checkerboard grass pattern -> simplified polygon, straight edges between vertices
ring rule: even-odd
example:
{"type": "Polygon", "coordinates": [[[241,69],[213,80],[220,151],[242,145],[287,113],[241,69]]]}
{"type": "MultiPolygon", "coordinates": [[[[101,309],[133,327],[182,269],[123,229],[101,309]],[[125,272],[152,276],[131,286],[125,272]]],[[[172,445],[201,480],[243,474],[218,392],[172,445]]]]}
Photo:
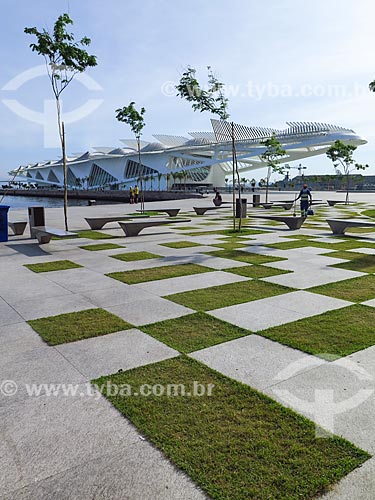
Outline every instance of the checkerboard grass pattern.
{"type": "Polygon", "coordinates": [[[213,269],[195,264],[190,264],[186,264],[165,266],[120,272],[109,273],[107,276],[130,285],[135,284],[158,280],[204,273],[213,271],[213,269]]]}
{"type": "Polygon", "coordinates": [[[207,254],[212,256],[224,258],[247,263],[252,264],[262,264],[286,260],[286,258],[266,255],[238,250],[222,250],[207,252],[207,254]]]}
{"type": "Polygon", "coordinates": [[[356,257],[347,262],[332,265],[332,267],[343,269],[350,270],[367,273],[375,273],[375,255],[363,254],[362,253],[361,257],[356,257]]]}
{"type": "Polygon", "coordinates": [[[102,244],[95,244],[87,245],[79,247],[80,248],[89,251],[99,251],[117,249],[125,248],[124,246],[116,245],[118,244],[108,243],[104,243],[102,244]]]}
{"type": "Polygon", "coordinates": [[[175,358],[95,380],[94,382],[119,411],[137,427],[140,433],[148,439],[157,447],[179,468],[188,474],[210,498],[240,500],[251,498],[262,500],[287,498],[291,500],[313,498],[327,491],[329,487],[368,459],[370,455],[341,438],[317,439],[315,424],[249,387],[226,377],[194,360],[185,356],[175,358]],[[134,397],[107,394],[108,383],[136,387],[146,384],[153,388],[156,380],[159,387],[183,386],[185,393],[191,395],[194,390],[194,380],[211,395],[170,397],[166,392],[163,396],[134,397]]]}
{"type": "Polygon", "coordinates": [[[257,334],[299,350],[325,358],[330,359],[331,355],[342,357],[375,345],[375,331],[373,326],[375,321],[375,308],[358,304],[327,312],[322,314],[281,325],[257,332],[257,334]]]}
{"type": "Polygon", "coordinates": [[[59,271],[72,269],[81,268],[82,266],[71,261],[67,260],[61,260],[57,261],[32,264],[26,264],[23,266],[36,273],[59,271]]]}
{"type": "Polygon", "coordinates": [[[189,353],[251,334],[251,332],[215,318],[204,313],[199,312],[181,317],[152,324],[142,326],[142,331],[150,335],[171,347],[183,353],[189,353]]]}
{"type": "Polygon", "coordinates": [[[48,317],[28,321],[29,325],[51,346],[104,335],[132,328],[132,326],[120,318],[102,309],[98,308],[96,309],[91,309],[48,317]]]}
{"type": "Polygon", "coordinates": [[[138,252],[129,252],[110,256],[112,257],[112,258],[123,261],[127,262],[131,262],[135,261],[144,260],[150,259],[161,258],[161,256],[145,251],[142,251],[138,252]]]}
{"type": "Polygon", "coordinates": [[[229,272],[246,277],[257,279],[291,273],[292,271],[273,268],[268,266],[260,265],[248,265],[250,266],[236,267],[224,270],[229,272]]]}
{"type": "Polygon", "coordinates": [[[375,276],[372,274],[368,275],[318,286],[308,289],[308,291],[352,302],[361,303],[375,298],[375,276]]]}
{"type": "Polygon", "coordinates": [[[175,242],[162,243],[159,245],[169,248],[179,249],[184,248],[197,247],[202,246],[201,244],[190,241],[179,241],[175,242]]]}
{"type": "Polygon", "coordinates": [[[294,291],[294,289],[279,285],[259,280],[249,280],[240,282],[222,285],[196,290],[174,294],[165,297],[165,298],[184,306],[188,307],[197,311],[208,311],[226,307],[233,305],[261,299],[294,291]]]}

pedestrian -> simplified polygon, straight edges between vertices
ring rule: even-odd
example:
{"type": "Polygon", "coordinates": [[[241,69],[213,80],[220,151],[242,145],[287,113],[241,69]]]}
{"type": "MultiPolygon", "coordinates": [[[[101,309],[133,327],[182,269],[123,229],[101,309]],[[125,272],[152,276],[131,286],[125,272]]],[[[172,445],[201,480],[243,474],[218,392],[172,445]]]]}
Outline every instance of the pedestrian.
{"type": "Polygon", "coordinates": [[[309,205],[313,204],[312,203],[312,198],[311,191],[308,187],[307,184],[303,184],[303,186],[296,200],[296,201],[300,198],[301,216],[307,216],[307,213],[309,209],[309,205]]]}
{"type": "Polygon", "coordinates": [[[137,205],[138,201],[139,193],[139,189],[137,185],[134,188],[134,201],[137,205]]]}
{"type": "Polygon", "coordinates": [[[129,200],[130,204],[134,204],[134,191],[132,187],[130,187],[129,190],[129,200]]]}
{"type": "Polygon", "coordinates": [[[219,191],[216,188],[215,192],[215,196],[213,200],[214,205],[216,206],[220,206],[222,203],[222,197],[219,191]]]}

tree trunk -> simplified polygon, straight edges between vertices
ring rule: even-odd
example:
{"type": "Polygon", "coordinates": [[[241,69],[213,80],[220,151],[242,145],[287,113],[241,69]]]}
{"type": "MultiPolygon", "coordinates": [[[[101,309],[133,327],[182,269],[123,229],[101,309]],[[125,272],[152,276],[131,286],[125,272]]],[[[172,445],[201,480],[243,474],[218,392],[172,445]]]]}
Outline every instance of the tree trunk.
{"type": "Polygon", "coordinates": [[[234,128],[234,124],[232,121],[231,125],[231,129],[232,149],[232,192],[233,214],[233,231],[237,230],[236,229],[236,208],[235,201],[236,203],[235,190],[235,147],[234,128]]]}
{"type": "Polygon", "coordinates": [[[266,179],[266,194],[265,203],[268,203],[268,195],[269,187],[270,171],[270,167],[268,167],[268,171],[266,179]]]}
{"type": "Polygon", "coordinates": [[[142,177],[143,171],[143,167],[141,161],[141,153],[140,138],[138,135],[137,140],[138,155],[139,163],[139,169],[140,189],[140,199],[141,209],[141,213],[144,213],[144,201],[143,182],[143,175],[142,177]]]}
{"type": "Polygon", "coordinates": [[[347,184],[346,199],[345,204],[349,204],[349,171],[346,175],[347,179],[347,184]]]}
{"type": "Polygon", "coordinates": [[[68,231],[68,204],[67,181],[67,176],[66,153],[65,130],[64,124],[61,120],[61,111],[60,102],[58,96],[55,96],[56,98],[57,119],[58,123],[58,129],[62,151],[63,169],[63,177],[64,199],[64,216],[65,230],[68,231]]]}
{"type": "Polygon", "coordinates": [[[64,122],[62,122],[62,142],[63,164],[64,186],[64,214],[65,230],[68,231],[68,213],[67,215],[68,207],[68,197],[67,178],[67,174],[66,153],[65,132],[65,129],[64,122]]]}

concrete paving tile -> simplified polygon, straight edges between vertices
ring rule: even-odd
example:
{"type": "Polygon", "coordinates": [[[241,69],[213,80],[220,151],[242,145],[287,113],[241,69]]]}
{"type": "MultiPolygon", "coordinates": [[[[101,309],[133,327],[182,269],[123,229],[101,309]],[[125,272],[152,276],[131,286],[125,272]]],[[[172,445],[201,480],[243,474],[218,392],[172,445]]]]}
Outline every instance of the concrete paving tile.
{"type": "Polygon", "coordinates": [[[248,280],[249,278],[219,271],[215,271],[207,273],[173,278],[162,280],[153,281],[131,286],[143,289],[148,292],[160,296],[164,296],[176,293],[205,288],[248,280]]]}
{"type": "Polygon", "coordinates": [[[45,343],[37,333],[25,322],[18,323],[0,327],[0,353],[4,352],[8,354],[12,352],[14,353],[18,353],[39,347],[45,347],[45,343]]]}
{"type": "Polygon", "coordinates": [[[28,398],[27,388],[25,384],[58,383],[81,383],[87,380],[80,371],[75,368],[55,349],[44,344],[44,346],[27,349],[20,347],[18,343],[14,348],[1,352],[1,379],[13,381],[17,384],[18,389],[15,395],[8,396],[0,391],[0,408],[28,398]]]}
{"type": "Polygon", "coordinates": [[[356,469],[345,477],[337,484],[332,489],[328,494],[322,496],[321,500],[374,500],[375,484],[375,460],[373,457],[360,467],[356,469]]]}
{"type": "Polygon", "coordinates": [[[223,270],[235,267],[245,267],[249,264],[242,262],[238,261],[209,255],[199,254],[194,255],[194,263],[217,270],[223,270]]]}
{"type": "Polygon", "coordinates": [[[42,300],[36,299],[22,300],[13,304],[14,309],[26,320],[29,320],[62,314],[89,309],[93,307],[92,303],[77,294],[70,293],[57,297],[47,297],[42,300]]]}
{"type": "Polygon", "coordinates": [[[290,287],[302,289],[310,288],[316,286],[345,280],[365,275],[362,273],[348,270],[331,268],[323,266],[319,268],[313,267],[297,272],[297,270],[293,273],[264,278],[264,281],[266,281],[290,287]]]}
{"type": "Polygon", "coordinates": [[[157,362],[177,356],[179,353],[137,329],[133,329],[71,343],[58,346],[55,349],[60,353],[74,366],[89,379],[93,379],[105,375],[117,372],[120,369],[125,370],[157,362]]]}
{"type": "MultiPolygon", "coordinates": [[[[17,487],[25,486],[47,478],[105,454],[124,451],[139,441],[138,432],[102,397],[96,394],[95,397],[43,396],[30,398],[22,403],[12,405],[0,410],[0,432],[2,436],[0,443],[0,494],[5,494],[17,487]]],[[[87,392],[86,384],[78,387],[78,394],[87,392]]]]}
{"type": "Polygon", "coordinates": [[[82,296],[97,307],[105,307],[105,308],[122,305],[125,306],[135,301],[146,300],[155,296],[144,290],[125,284],[113,279],[111,279],[113,283],[113,287],[102,289],[82,292],[82,296]]]}
{"type": "Polygon", "coordinates": [[[23,321],[23,318],[4,300],[0,298],[0,327],[13,324],[18,323],[23,321]]]}
{"type": "Polygon", "coordinates": [[[72,500],[73,498],[81,500],[97,499],[104,500],[203,500],[208,499],[187,476],[177,469],[157,450],[147,442],[139,439],[137,443],[130,443],[123,451],[103,456],[86,462],[34,484],[0,497],[1,500],[61,500],[72,500]]]}
{"type": "Polygon", "coordinates": [[[107,288],[111,288],[113,285],[113,280],[97,272],[83,268],[74,269],[45,273],[47,279],[72,292],[76,292],[76,293],[93,290],[97,290],[107,288]]]}
{"type": "Polygon", "coordinates": [[[369,248],[366,247],[362,248],[356,248],[350,251],[371,255],[374,255],[375,253],[375,248],[369,248]]]}
{"type": "Polygon", "coordinates": [[[272,298],[259,300],[231,306],[225,308],[209,311],[208,314],[227,322],[248,330],[254,332],[271,327],[305,318],[303,314],[293,311],[281,308],[274,305],[272,299],[276,299],[273,296],[272,298]]]}
{"type": "Polygon", "coordinates": [[[105,307],[106,310],[120,317],[131,324],[137,326],[158,322],[183,316],[195,312],[193,310],[157,296],[151,295],[146,299],[142,299],[134,300],[118,306],[105,307]]]}
{"type": "MultiPolygon", "coordinates": [[[[254,334],[244,337],[195,352],[188,355],[229,377],[239,381],[259,390],[262,390],[274,384],[275,384],[275,376],[283,372],[292,363],[299,363],[301,372],[328,362],[310,355],[305,354],[299,351],[254,334]]],[[[278,380],[279,381],[288,378],[287,373],[278,380]]]]}
{"type": "MultiPolygon", "coordinates": [[[[289,367],[290,378],[263,390],[271,397],[281,402],[284,406],[288,406],[312,420],[325,429],[345,438],[372,454],[375,452],[375,421],[373,417],[375,410],[375,395],[374,368],[368,369],[366,363],[359,363],[351,356],[323,365],[304,373],[299,373],[299,365],[289,367]]],[[[375,349],[371,355],[373,366],[375,349]]]]}
{"type": "Polygon", "coordinates": [[[32,282],[26,283],[20,285],[16,284],[13,286],[1,287],[0,295],[8,304],[12,305],[23,300],[35,299],[44,300],[50,297],[58,297],[66,295],[70,295],[70,291],[65,288],[46,279],[42,279],[38,280],[33,280],[32,282]]]}
{"type": "Polygon", "coordinates": [[[348,306],[352,304],[349,302],[303,291],[297,291],[267,298],[214,310],[208,313],[218,318],[254,332],[293,321],[320,314],[327,311],[348,306]]]}

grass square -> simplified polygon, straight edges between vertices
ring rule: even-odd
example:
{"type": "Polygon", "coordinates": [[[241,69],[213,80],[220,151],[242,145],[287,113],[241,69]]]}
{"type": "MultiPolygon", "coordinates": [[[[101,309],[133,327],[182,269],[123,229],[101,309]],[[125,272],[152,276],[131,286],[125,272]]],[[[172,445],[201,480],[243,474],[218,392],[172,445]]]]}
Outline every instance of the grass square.
{"type": "Polygon", "coordinates": [[[163,243],[159,245],[167,247],[169,248],[173,248],[177,249],[184,248],[196,247],[201,246],[201,244],[189,241],[177,241],[179,242],[175,242],[163,243]]]}
{"type": "MultiPolygon", "coordinates": [[[[190,231],[195,228],[193,227],[195,226],[183,226],[177,225],[179,226],[173,226],[174,229],[184,231],[190,231]]],[[[189,235],[190,235],[190,233],[186,233],[189,235]]],[[[193,235],[195,234],[194,232],[193,235]]]]}
{"type": "Polygon", "coordinates": [[[210,246],[215,247],[226,250],[235,250],[235,249],[248,247],[250,245],[247,243],[242,243],[243,239],[238,238],[231,238],[228,242],[224,242],[220,243],[210,244],[210,246]]]}
{"type": "Polygon", "coordinates": [[[108,250],[126,248],[124,247],[116,244],[110,243],[102,243],[104,244],[99,244],[87,245],[79,247],[79,248],[90,251],[97,251],[108,250]]]}
{"type": "Polygon", "coordinates": [[[309,288],[308,291],[353,302],[362,302],[373,299],[375,298],[375,275],[366,275],[359,277],[350,279],[309,288]]]}
{"type": "Polygon", "coordinates": [[[118,237],[98,231],[92,230],[82,230],[77,232],[79,238],[84,238],[96,240],[105,239],[113,239],[118,237]]]}
{"type": "Polygon", "coordinates": [[[303,319],[257,332],[257,334],[308,353],[329,358],[329,355],[345,356],[364,349],[375,344],[375,332],[374,328],[375,316],[375,308],[356,304],[355,305],[321,314],[310,318],[303,319]]]}
{"type": "Polygon", "coordinates": [[[238,250],[219,250],[217,251],[207,252],[208,255],[210,255],[227,259],[234,260],[251,264],[262,264],[266,263],[287,260],[282,257],[278,257],[270,256],[238,250]]]}
{"type": "Polygon", "coordinates": [[[134,284],[143,283],[149,281],[161,280],[165,279],[209,272],[213,272],[213,269],[194,264],[190,264],[186,264],[165,266],[144,269],[110,273],[107,276],[127,284],[134,284]]]}
{"type": "Polygon", "coordinates": [[[207,311],[247,302],[286,293],[293,291],[293,289],[284,286],[257,280],[250,280],[240,282],[217,286],[170,295],[164,298],[198,311],[207,311]]]}
{"type": "Polygon", "coordinates": [[[27,322],[49,345],[56,345],[104,335],[132,328],[132,326],[120,318],[102,309],[99,308],[95,309],[91,309],[33,320],[27,322]]]}
{"type": "Polygon", "coordinates": [[[375,273],[375,255],[361,254],[361,257],[357,257],[347,262],[332,265],[331,267],[350,270],[367,273],[375,273]]]}
{"type": "Polygon", "coordinates": [[[227,269],[224,271],[251,278],[257,279],[289,273],[293,272],[288,270],[283,270],[261,265],[251,265],[247,266],[227,269]]]}
{"type": "Polygon", "coordinates": [[[251,334],[249,331],[238,327],[217,319],[204,313],[195,313],[190,315],[143,326],[141,330],[173,348],[183,353],[188,353],[251,334]]]}
{"type": "Polygon", "coordinates": [[[135,425],[139,431],[166,455],[175,465],[189,475],[210,498],[216,500],[228,499],[233,500],[255,499],[259,500],[280,499],[294,500],[315,498],[329,490],[330,486],[367,460],[371,456],[342,438],[320,439],[316,437],[315,425],[310,421],[251,388],[229,378],[186,356],[174,358],[99,379],[94,382],[119,411],[135,425]],[[112,393],[108,390],[114,383],[118,387],[155,387],[155,380],[158,388],[166,389],[162,396],[151,394],[146,397],[131,397],[112,393]],[[197,390],[197,380],[204,395],[192,397],[197,390]],[[168,394],[168,388],[172,389],[172,396],[168,394]]]}
{"type": "Polygon", "coordinates": [[[81,268],[82,266],[71,261],[67,260],[58,260],[60,261],[47,262],[43,263],[29,264],[23,266],[36,273],[48,272],[65,270],[77,268],[81,268]]]}
{"type": "Polygon", "coordinates": [[[335,251],[327,253],[321,254],[321,255],[339,259],[352,260],[358,258],[362,258],[364,254],[359,252],[343,250],[337,250],[339,251],[335,251]]]}
{"type": "Polygon", "coordinates": [[[143,260],[159,258],[162,256],[143,251],[139,252],[129,252],[121,254],[111,256],[112,258],[123,261],[128,262],[143,260]]]}
{"type": "Polygon", "coordinates": [[[307,239],[300,239],[296,240],[293,240],[263,245],[269,248],[284,250],[294,249],[306,247],[317,246],[312,244],[312,242],[307,239]]]}

